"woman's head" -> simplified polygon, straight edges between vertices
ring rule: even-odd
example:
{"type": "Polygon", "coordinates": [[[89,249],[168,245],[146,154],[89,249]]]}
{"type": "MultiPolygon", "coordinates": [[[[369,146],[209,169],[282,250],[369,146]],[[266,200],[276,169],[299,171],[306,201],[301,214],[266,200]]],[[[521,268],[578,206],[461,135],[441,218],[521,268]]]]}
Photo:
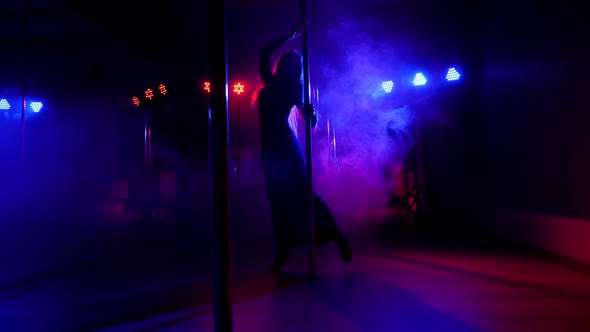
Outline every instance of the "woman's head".
{"type": "Polygon", "coordinates": [[[289,80],[301,80],[303,72],[303,59],[301,54],[293,50],[289,50],[280,55],[274,67],[274,73],[275,77],[282,79],[289,80]]]}
{"type": "MultiPolygon", "coordinates": [[[[280,55],[275,64],[273,70],[273,82],[276,83],[265,82],[268,84],[277,84],[282,88],[288,88],[288,94],[292,95],[294,100],[297,99],[302,99],[303,93],[303,89],[302,85],[303,81],[303,58],[301,54],[293,50],[289,50],[280,55]]],[[[251,100],[251,106],[254,110],[258,108],[258,100],[261,90],[267,85],[265,84],[256,89],[253,94],[251,100]]],[[[300,101],[296,103],[300,105],[300,101]]]]}

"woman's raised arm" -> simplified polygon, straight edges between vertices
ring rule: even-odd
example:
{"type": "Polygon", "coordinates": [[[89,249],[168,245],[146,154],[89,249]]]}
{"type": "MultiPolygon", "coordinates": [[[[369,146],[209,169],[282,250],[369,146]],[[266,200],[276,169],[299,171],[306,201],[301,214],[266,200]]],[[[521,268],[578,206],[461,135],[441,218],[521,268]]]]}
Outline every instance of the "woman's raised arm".
{"type": "Polygon", "coordinates": [[[285,43],[291,40],[295,39],[301,35],[303,31],[306,27],[306,23],[300,23],[295,26],[288,35],[282,36],[274,40],[268,44],[263,47],[260,52],[259,59],[259,73],[261,78],[265,84],[269,84],[272,78],[272,74],[270,62],[270,58],[273,52],[285,43]]]}

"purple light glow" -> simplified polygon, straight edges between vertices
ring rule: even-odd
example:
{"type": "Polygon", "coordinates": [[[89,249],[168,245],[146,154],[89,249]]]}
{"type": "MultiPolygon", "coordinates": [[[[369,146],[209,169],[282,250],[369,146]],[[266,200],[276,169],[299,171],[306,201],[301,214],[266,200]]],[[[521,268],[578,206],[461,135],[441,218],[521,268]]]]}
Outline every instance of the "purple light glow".
{"type": "Polygon", "coordinates": [[[401,51],[408,47],[391,43],[383,33],[385,24],[374,20],[362,22],[347,20],[341,22],[327,32],[336,45],[334,53],[340,56],[341,63],[333,61],[323,67],[323,107],[318,110],[329,118],[332,137],[320,137],[315,138],[314,153],[315,181],[318,193],[322,195],[333,209],[335,214],[353,227],[363,227],[370,221],[365,217],[373,211],[383,211],[393,194],[401,194],[403,190],[403,164],[413,148],[414,144],[410,130],[417,116],[411,108],[402,101],[403,96],[391,93],[395,85],[393,80],[384,82],[379,78],[396,75],[392,71],[401,71],[405,55],[401,51]]]}

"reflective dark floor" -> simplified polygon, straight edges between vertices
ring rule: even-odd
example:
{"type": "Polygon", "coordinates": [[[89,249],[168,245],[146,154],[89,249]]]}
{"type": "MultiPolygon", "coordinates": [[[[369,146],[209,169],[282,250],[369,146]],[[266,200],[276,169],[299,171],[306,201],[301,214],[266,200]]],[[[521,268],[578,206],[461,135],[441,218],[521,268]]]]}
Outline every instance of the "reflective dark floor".
{"type": "MultiPolygon", "coordinates": [[[[275,254],[273,234],[259,178],[251,175],[234,179],[231,192],[232,292],[234,331],[280,332],[303,331],[590,331],[590,275],[565,267],[523,248],[461,228],[432,227],[387,217],[392,211],[367,209],[352,216],[342,213],[352,200],[338,201],[324,191],[353,247],[352,263],[344,265],[334,242],[317,248],[317,280],[308,280],[307,248],[298,249],[279,275],[267,273],[275,254]]],[[[3,268],[0,272],[0,331],[52,332],[87,331],[213,331],[211,224],[208,200],[198,200],[188,224],[171,218],[148,222],[136,211],[114,213],[104,220],[77,220],[21,225],[9,235],[1,233],[3,268]]],[[[207,197],[209,189],[207,175],[196,178],[197,197],[207,197]]]]}
{"type": "MultiPolygon", "coordinates": [[[[234,263],[232,292],[234,331],[548,331],[590,331],[590,276],[564,267],[502,242],[469,234],[423,232],[412,226],[401,226],[353,238],[354,257],[350,265],[343,265],[335,244],[328,244],[317,249],[318,279],[306,281],[307,257],[305,249],[298,250],[280,275],[265,273],[274,255],[270,234],[257,236],[236,230],[234,237],[234,263]]],[[[207,241],[180,245],[176,233],[163,229],[123,232],[104,238],[101,253],[81,263],[66,265],[61,269],[2,283],[0,291],[0,331],[214,331],[210,255],[207,241]]]]}

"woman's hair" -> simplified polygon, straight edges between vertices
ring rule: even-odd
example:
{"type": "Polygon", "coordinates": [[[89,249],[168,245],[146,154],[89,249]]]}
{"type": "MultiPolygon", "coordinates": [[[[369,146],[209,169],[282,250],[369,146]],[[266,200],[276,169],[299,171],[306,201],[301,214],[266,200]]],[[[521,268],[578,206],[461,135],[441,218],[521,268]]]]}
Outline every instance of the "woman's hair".
{"type": "MultiPolygon", "coordinates": [[[[303,58],[301,54],[294,50],[287,50],[279,56],[274,65],[272,72],[273,76],[273,80],[278,80],[286,82],[298,83],[301,84],[303,80],[303,58]]],[[[252,109],[256,110],[258,97],[261,89],[265,87],[266,83],[261,80],[262,84],[253,92],[251,99],[251,105],[252,109]]]]}
{"type": "Polygon", "coordinates": [[[288,50],[280,55],[275,64],[273,71],[273,76],[283,80],[292,81],[301,81],[303,77],[303,58],[301,54],[294,50],[288,50]]]}

